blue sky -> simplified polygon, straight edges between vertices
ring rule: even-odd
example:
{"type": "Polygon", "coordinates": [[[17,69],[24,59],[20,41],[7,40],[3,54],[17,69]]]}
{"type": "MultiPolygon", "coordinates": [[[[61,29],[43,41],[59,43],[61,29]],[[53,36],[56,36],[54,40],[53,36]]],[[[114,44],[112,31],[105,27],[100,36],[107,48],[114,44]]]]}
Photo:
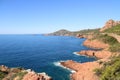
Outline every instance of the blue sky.
{"type": "Polygon", "coordinates": [[[71,31],[75,31],[78,30],[102,27],[107,20],[112,19],[116,20],[120,20],[120,0],[0,0],[0,34],[27,34],[31,33],[36,34],[43,33],[47,33],[55,31],[61,29],[66,29],[71,31]]]}

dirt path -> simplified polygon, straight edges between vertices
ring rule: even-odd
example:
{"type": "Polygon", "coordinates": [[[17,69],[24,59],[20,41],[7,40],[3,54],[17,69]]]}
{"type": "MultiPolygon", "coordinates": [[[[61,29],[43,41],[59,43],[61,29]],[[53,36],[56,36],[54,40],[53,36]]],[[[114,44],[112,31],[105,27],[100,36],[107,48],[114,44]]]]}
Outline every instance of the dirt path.
{"type": "Polygon", "coordinates": [[[120,36],[116,34],[112,33],[107,33],[108,35],[115,38],[115,40],[116,38],[119,43],[120,43],[120,36]]]}

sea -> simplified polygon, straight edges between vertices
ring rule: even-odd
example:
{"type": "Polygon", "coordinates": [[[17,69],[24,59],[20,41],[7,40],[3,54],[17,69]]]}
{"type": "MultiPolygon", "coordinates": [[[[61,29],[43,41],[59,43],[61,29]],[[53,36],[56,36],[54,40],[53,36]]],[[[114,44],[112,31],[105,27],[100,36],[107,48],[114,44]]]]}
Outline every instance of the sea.
{"type": "Polygon", "coordinates": [[[20,34],[9,35],[5,34],[7,35],[0,35],[0,65],[5,65],[9,67],[22,67],[26,69],[31,69],[37,72],[44,72],[46,73],[54,79],[52,80],[70,80],[70,74],[74,71],[63,67],[59,64],[60,61],[73,60],[77,62],[82,63],[86,62],[93,61],[96,59],[92,57],[91,57],[76,55],[75,53],[82,50],[87,50],[91,49],[84,46],[83,47],[83,43],[85,40],[84,38],[82,39],[77,38],[68,36],[50,36],[38,35],[26,34],[18,35],[20,34]]]}

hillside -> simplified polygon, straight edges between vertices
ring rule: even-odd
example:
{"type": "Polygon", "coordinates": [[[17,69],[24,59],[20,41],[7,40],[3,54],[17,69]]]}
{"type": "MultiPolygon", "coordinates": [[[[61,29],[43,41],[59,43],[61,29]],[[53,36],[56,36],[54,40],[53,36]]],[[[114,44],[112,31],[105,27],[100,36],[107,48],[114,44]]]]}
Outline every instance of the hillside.
{"type": "MultiPolygon", "coordinates": [[[[100,80],[120,80],[120,41],[119,43],[120,37],[120,24],[118,24],[118,20],[116,24],[115,23],[115,21],[112,22],[114,22],[114,26],[113,24],[111,27],[104,28],[106,27],[101,28],[101,30],[104,30],[94,39],[98,39],[104,42],[105,43],[109,44],[109,46],[108,50],[112,52],[114,54],[115,54],[113,57],[112,56],[108,62],[103,62],[103,67],[95,70],[96,72],[96,76],[97,74],[100,78],[100,80]]],[[[108,23],[110,20],[107,22],[108,23]]]]}
{"type": "Polygon", "coordinates": [[[47,34],[47,35],[60,36],[67,36],[72,35],[72,32],[64,29],[60,29],[62,30],[59,30],[55,32],[47,34]]]}
{"type": "Polygon", "coordinates": [[[99,29],[100,31],[99,27],[98,29],[87,29],[78,31],[72,32],[75,34],[80,34],[85,35],[95,33],[99,33],[99,29]]]}
{"type": "Polygon", "coordinates": [[[111,19],[109,20],[105,23],[104,27],[100,29],[100,32],[102,32],[106,30],[114,27],[118,25],[120,25],[120,21],[116,21],[111,19]]]}
{"type": "Polygon", "coordinates": [[[120,80],[120,43],[119,41],[120,37],[119,33],[120,29],[118,22],[112,20],[108,20],[110,21],[107,21],[104,27],[100,29],[87,30],[77,31],[73,33],[78,34],[80,34],[86,36],[88,38],[84,41],[83,45],[98,50],[83,50],[79,52],[78,52],[75,54],[81,55],[85,55],[90,57],[94,57],[98,59],[97,60],[92,62],[81,63],[70,60],[63,62],[61,62],[62,65],[68,68],[72,69],[76,71],[76,73],[71,74],[72,79],[75,80],[120,80]],[[89,37],[87,36],[91,36],[92,37],[89,37]]]}
{"type": "Polygon", "coordinates": [[[83,35],[88,35],[96,33],[100,33],[99,32],[100,29],[88,29],[77,31],[69,31],[64,29],[60,29],[62,30],[59,30],[55,32],[47,34],[44,35],[48,35],[51,36],[49,35],[58,36],[77,36],[78,34],[83,35]]]}
{"type": "Polygon", "coordinates": [[[117,25],[113,27],[105,30],[104,32],[107,33],[113,33],[119,35],[120,35],[120,25],[117,25]]]}

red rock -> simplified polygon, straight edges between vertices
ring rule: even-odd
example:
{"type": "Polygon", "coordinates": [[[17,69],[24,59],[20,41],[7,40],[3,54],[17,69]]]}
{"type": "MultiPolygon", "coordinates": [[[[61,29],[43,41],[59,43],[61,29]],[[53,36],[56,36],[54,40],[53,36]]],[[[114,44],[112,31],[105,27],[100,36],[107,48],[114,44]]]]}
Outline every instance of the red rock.
{"type": "Polygon", "coordinates": [[[120,24],[120,21],[115,21],[111,19],[112,20],[107,21],[104,27],[100,29],[100,33],[101,32],[105,30],[115,26],[119,24],[120,24]]]}
{"type": "Polygon", "coordinates": [[[22,80],[52,80],[50,76],[49,78],[46,74],[39,73],[41,74],[34,73],[36,72],[30,71],[32,72],[29,72],[24,76],[22,80]]]}
{"type": "Polygon", "coordinates": [[[100,49],[108,48],[109,46],[109,45],[99,41],[100,40],[87,40],[82,44],[84,45],[91,48],[100,49]]]}
{"type": "Polygon", "coordinates": [[[98,77],[94,74],[93,70],[96,68],[100,67],[99,63],[95,61],[96,62],[79,63],[78,63],[74,61],[69,60],[69,61],[64,62],[60,63],[64,66],[74,70],[78,72],[72,74],[71,76],[72,80],[98,80],[98,77]]]}
{"type": "Polygon", "coordinates": [[[6,72],[10,69],[6,66],[2,65],[1,64],[0,69],[1,71],[6,72]]]}
{"type": "Polygon", "coordinates": [[[77,34],[76,37],[79,38],[84,38],[84,36],[80,34],[77,34]]]}
{"type": "Polygon", "coordinates": [[[111,56],[111,52],[105,50],[99,51],[89,50],[85,51],[87,50],[82,50],[84,51],[77,52],[77,54],[89,56],[92,56],[93,58],[93,56],[100,59],[106,59],[110,57],[111,56]]]}

